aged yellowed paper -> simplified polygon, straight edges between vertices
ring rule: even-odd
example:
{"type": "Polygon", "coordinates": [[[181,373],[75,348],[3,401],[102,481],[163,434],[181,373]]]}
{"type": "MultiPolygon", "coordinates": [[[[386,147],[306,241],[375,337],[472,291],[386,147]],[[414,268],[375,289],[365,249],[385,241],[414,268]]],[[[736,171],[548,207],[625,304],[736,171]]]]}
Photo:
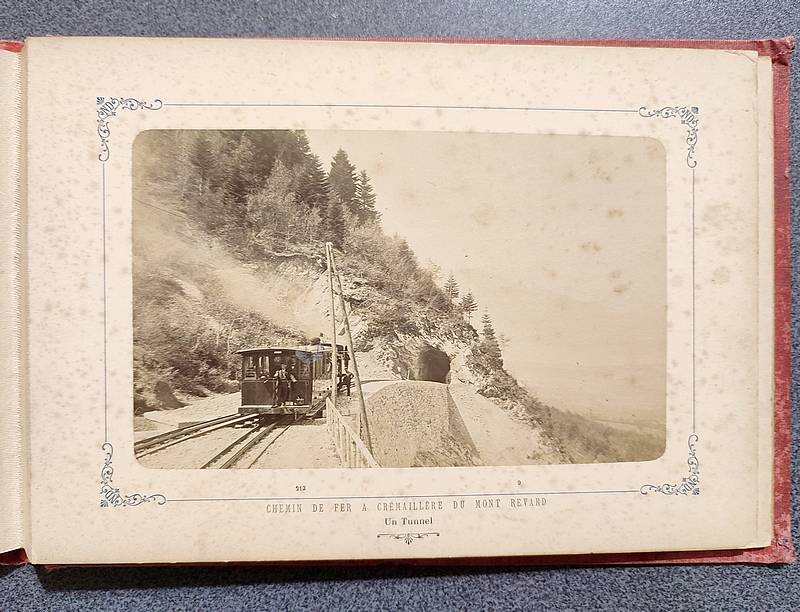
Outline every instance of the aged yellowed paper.
{"type": "MultiPolygon", "coordinates": [[[[28,45],[28,219],[31,558],[36,562],[132,562],[481,556],[738,548],[767,544],[770,537],[771,300],[770,170],[758,160],[769,145],[769,71],[753,53],[698,50],[358,42],[34,39],[28,45]],[[183,441],[166,451],[140,441],[198,418],[182,405],[209,393],[256,427],[247,410],[297,417],[338,358],[337,371],[361,366],[358,389],[368,394],[363,420],[341,413],[340,435],[368,442],[378,469],[344,452],[329,423],[294,424],[248,469],[219,469],[230,457],[192,457],[183,441]],[[287,153],[301,142],[300,165],[316,154],[326,164],[329,199],[296,215],[308,184],[287,153]],[[464,299],[419,304],[447,290],[450,274],[485,312],[464,299]],[[345,196],[340,149],[351,157],[356,193],[345,196]],[[327,300],[342,295],[346,316],[333,325],[327,300]],[[394,274],[389,292],[371,274],[378,261],[394,274]],[[528,402],[511,397],[499,374],[512,375],[528,402]],[[171,335],[193,338],[182,352],[163,351],[171,335]],[[325,276],[329,241],[340,275],[325,276]],[[225,356],[180,369],[200,353],[225,356]],[[608,448],[592,447],[593,432],[601,432],[608,448]]],[[[343,412],[358,413],[358,403],[337,398],[343,412]]],[[[234,427],[215,432],[222,451],[234,427]]]]}
{"type": "Polygon", "coordinates": [[[22,408],[23,330],[21,279],[23,228],[21,222],[24,195],[22,175],[23,77],[23,68],[19,55],[14,53],[0,53],[0,91],[4,92],[0,99],[0,132],[4,135],[0,145],[0,218],[5,222],[0,237],[0,336],[0,475],[0,552],[23,547],[25,518],[24,488],[25,458],[22,408]]]}

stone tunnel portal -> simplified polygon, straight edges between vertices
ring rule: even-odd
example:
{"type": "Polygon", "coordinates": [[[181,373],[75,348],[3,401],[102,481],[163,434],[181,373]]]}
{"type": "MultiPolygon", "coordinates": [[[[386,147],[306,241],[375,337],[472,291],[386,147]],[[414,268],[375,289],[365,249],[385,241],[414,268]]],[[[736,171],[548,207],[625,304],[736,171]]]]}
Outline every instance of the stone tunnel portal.
{"type": "Polygon", "coordinates": [[[422,349],[418,355],[417,364],[417,380],[447,383],[450,369],[450,360],[446,353],[438,349],[429,346],[422,349]]]}

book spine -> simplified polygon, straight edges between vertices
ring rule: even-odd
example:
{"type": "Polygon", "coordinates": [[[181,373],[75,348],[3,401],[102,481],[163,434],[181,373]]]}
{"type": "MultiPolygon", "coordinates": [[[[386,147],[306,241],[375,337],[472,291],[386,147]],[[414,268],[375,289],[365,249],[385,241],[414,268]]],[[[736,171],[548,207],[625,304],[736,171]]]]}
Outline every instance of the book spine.
{"type": "Polygon", "coordinates": [[[23,84],[24,58],[20,45],[0,41],[0,553],[24,548],[26,537],[26,497],[25,479],[27,472],[24,403],[24,313],[23,237],[24,191],[24,88],[23,84]]]}

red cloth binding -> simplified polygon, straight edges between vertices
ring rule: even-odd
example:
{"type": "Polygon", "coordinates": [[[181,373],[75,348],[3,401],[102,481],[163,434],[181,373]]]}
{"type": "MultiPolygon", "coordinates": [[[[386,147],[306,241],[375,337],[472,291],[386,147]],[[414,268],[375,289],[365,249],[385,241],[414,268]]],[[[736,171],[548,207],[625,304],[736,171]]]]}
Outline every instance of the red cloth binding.
{"type": "Polygon", "coordinates": [[[12,52],[19,52],[23,49],[24,43],[19,41],[0,40],[0,50],[12,52]]]}

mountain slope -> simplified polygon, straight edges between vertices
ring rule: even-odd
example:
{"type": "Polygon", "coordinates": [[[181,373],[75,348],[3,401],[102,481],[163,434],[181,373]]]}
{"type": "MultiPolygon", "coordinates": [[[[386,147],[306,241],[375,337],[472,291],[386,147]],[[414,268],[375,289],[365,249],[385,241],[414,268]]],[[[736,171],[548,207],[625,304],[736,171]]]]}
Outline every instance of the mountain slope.
{"type": "Polygon", "coordinates": [[[468,386],[530,432],[533,462],[587,462],[655,459],[663,449],[657,436],[621,431],[547,406],[519,385],[504,368],[498,344],[466,321],[461,307],[443,289],[434,272],[421,266],[404,239],[384,233],[373,202],[357,201],[364,189],[347,189],[347,166],[342,162],[335,181],[339,194],[319,176],[319,164],[300,131],[268,130],[256,132],[144,132],[134,148],[134,411],[168,409],[193,396],[236,390],[239,367],[238,349],[259,345],[304,343],[316,337],[331,339],[328,285],[324,265],[324,243],[334,242],[357,350],[372,376],[459,383],[468,386]]]}

